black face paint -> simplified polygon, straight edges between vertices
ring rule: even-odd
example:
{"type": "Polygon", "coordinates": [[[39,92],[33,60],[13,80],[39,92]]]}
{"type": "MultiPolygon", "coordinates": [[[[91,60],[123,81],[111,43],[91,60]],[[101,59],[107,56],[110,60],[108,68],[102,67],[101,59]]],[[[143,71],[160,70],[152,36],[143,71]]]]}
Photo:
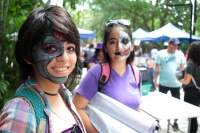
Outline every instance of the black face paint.
{"type": "Polygon", "coordinates": [[[120,29],[119,36],[120,34],[120,38],[119,41],[120,39],[119,44],[120,50],[123,50],[121,51],[126,50],[131,47],[131,43],[130,39],[128,35],[125,31],[121,30],[120,29]]]}
{"type": "Polygon", "coordinates": [[[47,70],[47,65],[55,58],[64,54],[64,48],[63,44],[66,40],[63,34],[57,31],[55,31],[49,30],[47,33],[45,38],[43,42],[41,40],[35,50],[32,53],[33,59],[34,57],[34,62],[35,62],[38,73],[45,78],[50,80],[51,81],[55,83],[62,84],[60,83],[65,83],[67,80],[67,76],[63,77],[55,77],[50,74],[47,70]]]}

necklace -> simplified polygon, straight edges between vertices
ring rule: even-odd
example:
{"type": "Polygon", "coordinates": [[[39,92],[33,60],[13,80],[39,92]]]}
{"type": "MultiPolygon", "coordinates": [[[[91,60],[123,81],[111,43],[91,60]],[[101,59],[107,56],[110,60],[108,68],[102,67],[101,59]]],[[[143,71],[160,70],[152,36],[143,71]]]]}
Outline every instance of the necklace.
{"type": "Polygon", "coordinates": [[[61,117],[53,111],[51,109],[50,111],[62,120],[69,125],[72,125],[66,121],[61,117]]]}
{"type": "Polygon", "coordinates": [[[57,96],[58,94],[58,92],[54,94],[43,91],[45,94],[52,96],[57,96]]]}

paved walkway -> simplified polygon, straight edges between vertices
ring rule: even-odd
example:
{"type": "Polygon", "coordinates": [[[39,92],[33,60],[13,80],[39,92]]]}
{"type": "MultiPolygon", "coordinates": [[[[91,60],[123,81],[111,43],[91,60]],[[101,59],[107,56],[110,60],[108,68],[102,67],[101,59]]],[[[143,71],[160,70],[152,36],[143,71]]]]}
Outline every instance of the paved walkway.
{"type": "MultiPolygon", "coordinates": [[[[170,128],[169,133],[187,133],[188,129],[188,119],[179,119],[178,121],[179,129],[182,131],[173,131],[173,129],[171,125],[170,128]]],[[[160,123],[161,129],[161,133],[167,133],[167,131],[168,121],[166,120],[161,120],[160,123]]],[[[197,133],[200,133],[200,117],[198,117],[198,129],[197,133]]],[[[183,100],[184,92],[183,93],[182,89],[180,90],[181,94],[181,100],[183,100]]],[[[172,119],[170,120],[171,124],[173,124],[174,120],[172,119]]],[[[171,95],[169,91],[168,94],[169,95],[171,95]]],[[[186,109],[185,111],[187,111],[186,109]]],[[[142,113],[144,113],[143,111],[142,113]]]]}

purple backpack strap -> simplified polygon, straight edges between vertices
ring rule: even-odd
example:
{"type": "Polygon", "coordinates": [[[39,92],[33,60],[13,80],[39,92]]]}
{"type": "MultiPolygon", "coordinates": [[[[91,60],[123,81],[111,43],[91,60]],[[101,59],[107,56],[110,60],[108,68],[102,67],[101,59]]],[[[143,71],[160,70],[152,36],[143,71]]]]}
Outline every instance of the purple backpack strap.
{"type": "Polygon", "coordinates": [[[106,63],[99,64],[101,65],[101,73],[98,84],[98,91],[101,92],[102,87],[106,85],[110,77],[110,74],[111,68],[109,64],[109,63],[106,62],[106,63]]]}

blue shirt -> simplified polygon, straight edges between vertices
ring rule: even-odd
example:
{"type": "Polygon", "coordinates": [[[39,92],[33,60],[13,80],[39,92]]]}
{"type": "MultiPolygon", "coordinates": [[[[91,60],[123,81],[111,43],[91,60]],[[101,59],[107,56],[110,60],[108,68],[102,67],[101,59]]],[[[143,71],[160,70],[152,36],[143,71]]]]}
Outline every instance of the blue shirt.
{"type": "Polygon", "coordinates": [[[186,61],[184,55],[182,52],[177,50],[173,53],[168,53],[166,49],[158,52],[156,58],[155,63],[160,65],[159,80],[159,84],[160,84],[167,87],[180,87],[181,84],[177,79],[175,75],[176,73],[176,69],[181,67],[179,66],[186,63],[186,61]]]}

